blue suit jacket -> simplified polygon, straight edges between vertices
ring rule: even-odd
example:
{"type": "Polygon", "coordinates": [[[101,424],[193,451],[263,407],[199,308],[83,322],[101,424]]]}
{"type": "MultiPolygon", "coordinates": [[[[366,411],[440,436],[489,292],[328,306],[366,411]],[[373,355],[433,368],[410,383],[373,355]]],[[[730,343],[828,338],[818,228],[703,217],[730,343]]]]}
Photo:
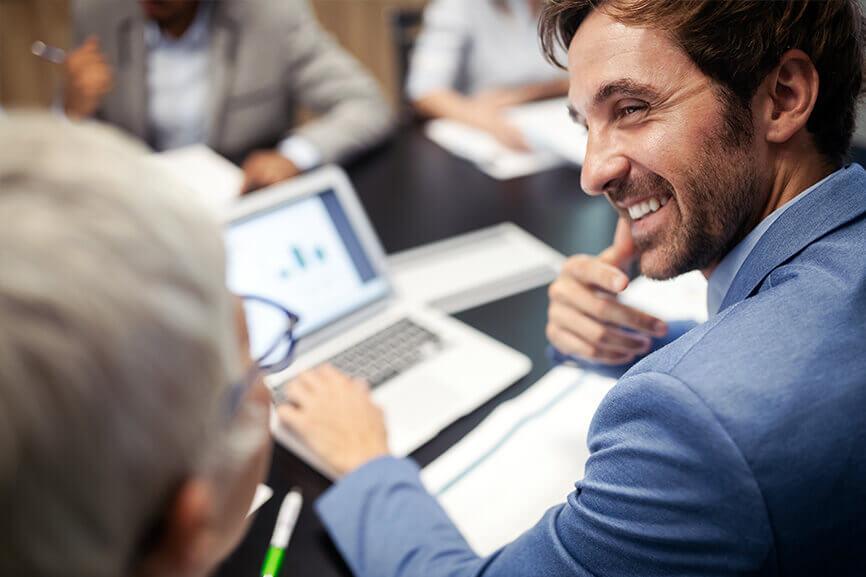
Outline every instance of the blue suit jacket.
{"type": "Polygon", "coordinates": [[[488,559],[475,557],[436,503],[419,484],[415,467],[405,460],[385,459],[370,463],[336,485],[317,504],[322,518],[355,573],[364,576],[542,576],[709,575],[866,576],[866,172],[855,164],[786,211],[765,233],[737,274],[718,315],[632,367],[606,397],[594,417],[589,438],[591,453],[584,476],[565,503],[549,511],[535,527],[488,559]]]}

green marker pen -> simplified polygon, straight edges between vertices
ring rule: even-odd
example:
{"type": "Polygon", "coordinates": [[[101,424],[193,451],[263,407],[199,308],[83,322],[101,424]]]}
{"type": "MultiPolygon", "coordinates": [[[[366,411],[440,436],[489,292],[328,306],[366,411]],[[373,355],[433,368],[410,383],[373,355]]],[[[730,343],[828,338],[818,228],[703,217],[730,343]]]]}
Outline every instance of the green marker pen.
{"type": "Polygon", "coordinates": [[[261,571],[262,577],[277,577],[281,563],[302,507],[302,496],[299,488],[293,488],[286,496],[281,504],[268,550],[261,571]]]}

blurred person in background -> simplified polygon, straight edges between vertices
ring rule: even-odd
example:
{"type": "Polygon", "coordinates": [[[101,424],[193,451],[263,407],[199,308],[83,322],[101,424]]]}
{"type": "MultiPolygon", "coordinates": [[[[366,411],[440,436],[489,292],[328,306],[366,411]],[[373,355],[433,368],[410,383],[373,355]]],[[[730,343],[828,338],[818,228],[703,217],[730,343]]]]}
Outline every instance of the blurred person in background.
{"type": "Polygon", "coordinates": [[[272,446],[268,426],[270,396],[246,350],[244,319],[237,300],[226,290],[221,229],[184,197],[184,190],[148,171],[143,149],[109,128],[71,124],[54,117],[8,115],[0,124],[0,299],[0,575],[41,577],[202,576],[211,572],[241,538],[256,485],[266,474],[272,446]]]}
{"type": "Polygon", "coordinates": [[[532,101],[566,95],[568,88],[567,75],[545,60],[540,47],[537,30],[541,0],[433,0],[425,10],[423,28],[412,54],[407,85],[408,95],[418,113],[431,118],[450,118],[488,132],[504,145],[517,150],[527,150],[528,146],[524,136],[508,119],[504,113],[506,108],[532,101]]]}
{"type": "Polygon", "coordinates": [[[73,0],[75,49],[67,57],[65,101],[66,114],[75,118],[94,116],[121,127],[150,144],[156,151],[203,143],[242,166],[245,174],[244,192],[282,181],[323,163],[341,162],[379,142],[391,126],[391,113],[374,79],[319,26],[306,0],[73,0]],[[295,126],[299,105],[319,116],[300,126],[295,126]]]}

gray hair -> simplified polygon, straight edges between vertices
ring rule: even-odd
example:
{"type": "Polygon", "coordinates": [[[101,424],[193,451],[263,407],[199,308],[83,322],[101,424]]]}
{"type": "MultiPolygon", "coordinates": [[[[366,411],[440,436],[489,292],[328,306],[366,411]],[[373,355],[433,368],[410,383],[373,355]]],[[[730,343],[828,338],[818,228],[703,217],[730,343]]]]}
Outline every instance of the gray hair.
{"type": "Polygon", "coordinates": [[[154,170],[137,146],[105,126],[74,126],[58,118],[36,115],[0,117],[0,458],[0,575],[116,577],[128,573],[132,557],[179,483],[196,470],[218,430],[226,423],[225,407],[226,387],[240,372],[231,298],[225,287],[224,258],[219,228],[189,197],[189,192],[154,170]]]}

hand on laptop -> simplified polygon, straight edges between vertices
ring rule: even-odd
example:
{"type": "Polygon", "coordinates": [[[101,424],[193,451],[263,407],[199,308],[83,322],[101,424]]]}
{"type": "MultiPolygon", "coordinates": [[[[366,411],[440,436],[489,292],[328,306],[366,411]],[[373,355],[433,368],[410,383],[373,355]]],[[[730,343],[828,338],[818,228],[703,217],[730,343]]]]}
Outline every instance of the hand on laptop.
{"type": "Polygon", "coordinates": [[[284,394],[288,402],[278,407],[277,412],[282,422],[291,430],[329,467],[341,477],[371,460],[389,453],[382,410],[373,403],[368,386],[365,382],[350,378],[329,365],[324,365],[304,373],[285,385],[284,394]]]}
{"type": "Polygon", "coordinates": [[[620,218],[613,244],[596,257],[585,255],[572,256],[565,264],[558,279],[549,286],[550,301],[546,333],[550,342],[562,353],[579,357],[598,363],[613,365],[625,364],[648,352],[651,346],[651,336],[665,336],[667,329],[665,323],[659,319],[618,302],[616,296],[628,286],[629,280],[625,272],[636,256],[628,222],[620,218]]]}

